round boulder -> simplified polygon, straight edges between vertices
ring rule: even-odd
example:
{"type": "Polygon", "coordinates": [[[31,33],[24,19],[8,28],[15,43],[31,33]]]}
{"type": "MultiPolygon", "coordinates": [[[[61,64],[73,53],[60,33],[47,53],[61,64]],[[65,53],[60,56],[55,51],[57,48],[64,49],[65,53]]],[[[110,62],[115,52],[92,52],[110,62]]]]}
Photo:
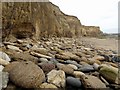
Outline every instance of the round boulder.
{"type": "Polygon", "coordinates": [[[35,88],[39,87],[39,86],[45,79],[45,74],[44,74],[42,69],[39,68],[41,67],[39,67],[32,62],[30,61],[24,62],[25,61],[21,62],[14,62],[5,67],[5,71],[8,71],[9,72],[10,80],[15,84],[24,88],[35,88]]]}

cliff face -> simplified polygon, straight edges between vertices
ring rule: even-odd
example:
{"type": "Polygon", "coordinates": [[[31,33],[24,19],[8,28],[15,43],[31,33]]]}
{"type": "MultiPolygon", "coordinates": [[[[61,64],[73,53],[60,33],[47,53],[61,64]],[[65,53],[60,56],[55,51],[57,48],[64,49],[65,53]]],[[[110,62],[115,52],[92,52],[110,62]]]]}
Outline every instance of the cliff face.
{"type": "Polygon", "coordinates": [[[2,25],[3,37],[5,37],[11,34],[12,35],[18,38],[32,37],[32,36],[38,39],[41,37],[49,37],[53,36],[62,37],[73,37],[78,36],[76,37],[83,36],[93,36],[93,32],[94,34],[94,36],[98,36],[103,32],[101,32],[99,27],[93,27],[83,26],[80,22],[77,17],[73,16],[66,15],[60,11],[60,9],[56,6],[49,2],[31,2],[33,3],[27,2],[16,2],[12,3],[2,3],[2,25]]]}

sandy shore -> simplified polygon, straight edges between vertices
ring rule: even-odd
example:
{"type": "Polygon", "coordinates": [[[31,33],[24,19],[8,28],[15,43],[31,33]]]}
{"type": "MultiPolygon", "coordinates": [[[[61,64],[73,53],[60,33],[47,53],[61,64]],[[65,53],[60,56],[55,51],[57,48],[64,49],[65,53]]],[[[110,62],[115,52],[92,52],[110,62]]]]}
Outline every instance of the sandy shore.
{"type": "Polygon", "coordinates": [[[82,36],[81,41],[86,44],[91,45],[97,48],[102,48],[106,50],[112,50],[118,52],[118,40],[112,39],[105,39],[91,38],[85,37],[83,38],[82,36]]]}

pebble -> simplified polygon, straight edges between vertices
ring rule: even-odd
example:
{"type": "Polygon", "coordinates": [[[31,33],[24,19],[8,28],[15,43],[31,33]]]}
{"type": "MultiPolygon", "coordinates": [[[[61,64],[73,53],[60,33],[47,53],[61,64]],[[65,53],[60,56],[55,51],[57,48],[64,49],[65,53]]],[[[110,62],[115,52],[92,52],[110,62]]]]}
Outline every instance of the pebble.
{"type": "Polygon", "coordinates": [[[67,64],[71,64],[75,65],[79,68],[83,66],[79,64],[75,61],[69,60],[66,61],[67,64]]]}
{"type": "Polygon", "coordinates": [[[45,73],[47,73],[54,69],[55,69],[55,65],[51,63],[40,63],[39,65],[44,72],[45,73]]]}
{"type": "Polygon", "coordinates": [[[70,77],[70,76],[66,78],[66,82],[68,86],[69,85],[76,87],[81,87],[81,82],[78,78],[70,77]]]}
{"type": "Polygon", "coordinates": [[[78,67],[72,64],[70,64],[66,65],[74,69],[75,70],[79,69],[78,68],[78,67]]]}
{"type": "Polygon", "coordinates": [[[85,65],[81,65],[83,66],[77,70],[79,70],[83,72],[86,72],[95,71],[95,70],[92,65],[86,64],[85,65]]]}
{"type": "Polygon", "coordinates": [[[65,80],[65,75],[64,71],[60,70],[54,70],[50,71],[47,75],[47,80],[48,82],[57,86],[63,88],[65,87],[66,79],[65,80]]]}
{"type": "Polygon", "coordinates": [[[48,59],[44,58],[40,58],[39,60],[38,58],[38,61],[43,62],[48,62],[48,59]]]}
{"type": "Polygon", "coordinates": [[[47,83],[44,83],[40,85],[40,88],[44,88],[49,89],[53,88],[57,89],[57,87],[55,85],[47,83]]]}
{"type": "Polygon", "coordinates": [[[98,67],[101,66],[96,63],[94,63],[93,66],[95,70],[98,70],[98,67]]]}
{"type": "Polygon", "coordinates": [[[70,66],[59,63],[57,63],[57,67],[59,70],[63,70],[66,74],[68,74],[72,75],[74,71],[75,70],[71,67],[70,66]]]}
{"type": "Polygon", "coordinates": [[[85,75],[83,72],[79,71],[74,71],[73,74],[76,78],[80,78],[80,77],[85,75]]]}
{"type": "Polygon", "coordinates": [[[24,52],[23,51],[19,49],[20,48],[15,46],[9,45],[7,45],[7,48],[13,50],[20,52],[24,52]]]}

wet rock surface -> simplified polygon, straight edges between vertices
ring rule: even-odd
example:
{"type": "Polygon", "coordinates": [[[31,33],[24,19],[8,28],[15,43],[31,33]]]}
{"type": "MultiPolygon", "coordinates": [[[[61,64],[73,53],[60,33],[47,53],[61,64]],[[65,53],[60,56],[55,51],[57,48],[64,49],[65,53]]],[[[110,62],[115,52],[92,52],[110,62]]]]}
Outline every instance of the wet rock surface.
{"type": "Polygon", "coordinates": [[[115,59],[120,57],[116,54],[110,50],[100,49],[102,48],[97,48],[93,46],[92,47],[80,41],[80,39],[76,38],[55,38],[51,37],[53,38],[44,38],[40,40],[37,42],[31,39],[20,39],[15,42],[7,42],[3,43],[3,47],[1,47],[0,52],[0,71],[3,72],[8,72],[9,79],[8,85],[7,83],[7,79],[4,79],[6,83],[4,83],[6,89],[12,88],[19,89],[33,88],[36,89],[43,88],[41,89],[52,88],[71,90],[78,90],[91,89],[89,88],[96,89],[104,89],[102,88],[117,90],[119,87],[119,78],[120,74],[118,73],[119,71],[118,60],[115,59]],[[19,48],[21,50],[12,50],[7,48],[7,45],[11,45],[19,48]],[[23,47],[23,46],[27,48],[28,49],[22,49],[19,47],[23,47]]]}

